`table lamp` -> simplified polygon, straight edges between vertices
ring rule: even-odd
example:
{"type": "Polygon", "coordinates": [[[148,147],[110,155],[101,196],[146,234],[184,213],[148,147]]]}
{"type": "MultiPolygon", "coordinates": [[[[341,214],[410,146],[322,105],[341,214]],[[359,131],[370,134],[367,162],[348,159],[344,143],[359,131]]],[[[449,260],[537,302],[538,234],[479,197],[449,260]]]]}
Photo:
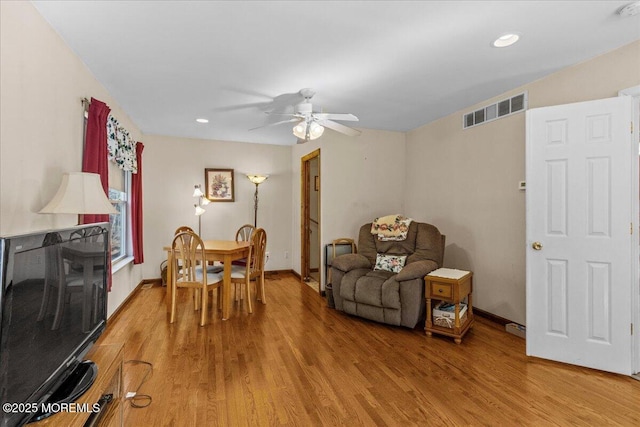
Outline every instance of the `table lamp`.
{"type": "Polygon", "coordinates": [[[59,189],[53,198],[39,213],[85,214],[116,214],[117,211],[107,197],[101,183],[100,176],[94,173],[78,172],[64,173],[59,189]]]}

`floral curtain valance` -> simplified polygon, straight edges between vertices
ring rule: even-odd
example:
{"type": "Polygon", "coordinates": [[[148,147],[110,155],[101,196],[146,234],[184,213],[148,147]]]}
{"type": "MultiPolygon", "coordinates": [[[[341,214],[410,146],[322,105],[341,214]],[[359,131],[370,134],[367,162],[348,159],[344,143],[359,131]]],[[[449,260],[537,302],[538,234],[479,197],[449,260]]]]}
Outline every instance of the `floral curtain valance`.
{"type": "Polygon", "coordinates": [[[128,131],[121,126],[116,118],[109,114],[107,122],[107,135],[108,159],[116,163],[122,169],[133,173],[137,173],[136,142],[130,135],[128,131]]]}

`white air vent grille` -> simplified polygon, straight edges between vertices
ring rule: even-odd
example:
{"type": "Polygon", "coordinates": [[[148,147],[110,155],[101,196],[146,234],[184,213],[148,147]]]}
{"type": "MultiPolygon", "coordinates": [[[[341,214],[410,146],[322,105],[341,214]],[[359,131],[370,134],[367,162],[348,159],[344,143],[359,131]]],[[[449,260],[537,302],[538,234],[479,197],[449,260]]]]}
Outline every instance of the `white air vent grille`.
{"type": "Polygon", "coordinates": [[[525,92],[520,94],[484,107],[475,111],[467,113],[463,115],[463,128],[468,128],[495,120],[527,109],[527,92],[525,92]]]}

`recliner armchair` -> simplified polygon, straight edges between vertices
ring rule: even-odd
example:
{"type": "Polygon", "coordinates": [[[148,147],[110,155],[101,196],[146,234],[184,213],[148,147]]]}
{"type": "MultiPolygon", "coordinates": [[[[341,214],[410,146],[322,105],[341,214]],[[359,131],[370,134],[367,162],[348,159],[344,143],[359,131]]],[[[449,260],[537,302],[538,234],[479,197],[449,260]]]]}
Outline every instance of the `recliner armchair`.
{"type": "Polygon", "coordinates": [[[406,239],[399,241],[380,241],[376,235],[371,234],[371,222],[360,227],[358,242],[359,253],[342,255],[335,258],[332,263],[333,295],[336,309],[349,314],[388,324],[414,328],[424,316],[425,307],[424,286],[424,276],[443,265],[445,238],[434,225],[412,221],[409,227],[406,239]],[[377,254],[406,256],[405,266],[398,272],[376,269],[377,254]]]}

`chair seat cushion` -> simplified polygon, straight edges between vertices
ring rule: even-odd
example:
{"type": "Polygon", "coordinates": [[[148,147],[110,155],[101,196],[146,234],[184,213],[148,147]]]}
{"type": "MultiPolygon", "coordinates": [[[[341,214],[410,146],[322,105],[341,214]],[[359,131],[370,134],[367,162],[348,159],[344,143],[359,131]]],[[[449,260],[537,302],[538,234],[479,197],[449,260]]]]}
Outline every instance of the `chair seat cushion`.
{"type": "MultiPolygon", "coordinates": [[[[65,275],[66,283],[66,288],[80,287],[84,287],[84,275],[80,273],[69,273],[65,275]]],[[[102,281],[102,276],[97,277],[93,276],[93,285],[102,281]]]]}
{"type": "Polygon", "coordinates": [[[207,272],[210,273],[217,273],[222,272],[224,267],[221,265],[207,265],[207,272]]]}
{"type": "MultiPolygon", "coordinates": [[[[215,273],[209,272],[209,270],[207,267],[207,284],[211,284],[219,282],[223,280],[223,275],[220,271],[215,273]]],[[[196,271],[196,280],[201,281],[203,277],[202,272],[202,268],[197,266],[196,271]]],[[[178,282],[182,281],[180,280],[182,279],[178,278],[178,282]]]]}
{"type": "Polygon", "coordinates": [[[246,266],[232,265],[231,274],[231,278],[241,279],[246,277],[246,266]]]}

